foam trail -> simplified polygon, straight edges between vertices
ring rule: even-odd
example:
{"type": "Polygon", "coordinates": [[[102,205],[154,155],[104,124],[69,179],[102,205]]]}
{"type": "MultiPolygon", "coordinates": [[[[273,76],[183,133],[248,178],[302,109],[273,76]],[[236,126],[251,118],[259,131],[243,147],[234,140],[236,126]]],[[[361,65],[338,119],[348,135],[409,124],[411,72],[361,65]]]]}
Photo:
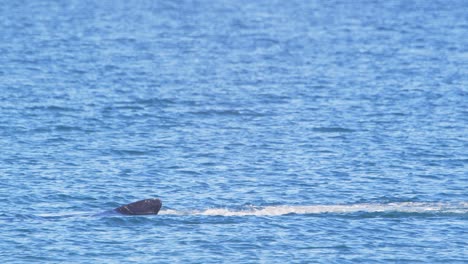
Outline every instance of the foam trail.
{"type": "Polygon", "coordinates": [[[277,216],[291,214],[311,214],[334,213],[344,214],[361,212],[368,213],[403,212],[404,213],[421,213],[468,214],[468,202],[464,202],[455,204],[443,203],[402,202],[396,203],[376,204],[368,203],[344,205],[320,205],[298,206],[290,206],[286,205],[259,207],[252,206],[239,210],[233,210],[226,208],[212,208],[204,210],[196,211],[161,210],[159,214],[164,215],[193,215],[216,216],[277,216]]]}

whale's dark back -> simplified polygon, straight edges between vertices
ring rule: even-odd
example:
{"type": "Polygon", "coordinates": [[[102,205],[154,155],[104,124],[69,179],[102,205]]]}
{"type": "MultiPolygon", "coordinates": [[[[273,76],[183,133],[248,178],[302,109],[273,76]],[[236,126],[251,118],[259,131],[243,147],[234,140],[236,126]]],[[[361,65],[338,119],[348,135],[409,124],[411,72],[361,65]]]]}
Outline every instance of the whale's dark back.
{"type": "Polygon", "coordinates": [[[140,201],[134,202],[117,208],[114,210],[122,214],[129,215],[141,215],[158,214],[158,213],[162,206],[162,204],[161,200],[157,199],[145,199],[140,201]]]}

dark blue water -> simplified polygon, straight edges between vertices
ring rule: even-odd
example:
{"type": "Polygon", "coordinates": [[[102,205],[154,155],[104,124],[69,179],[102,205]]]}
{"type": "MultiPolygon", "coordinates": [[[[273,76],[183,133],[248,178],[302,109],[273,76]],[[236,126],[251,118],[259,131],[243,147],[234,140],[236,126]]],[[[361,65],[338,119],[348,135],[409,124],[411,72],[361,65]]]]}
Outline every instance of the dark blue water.
{"type": "Polygon", "coordinates": [[[468,262],[468,1],[393,1],[0,1],[0,253],[3,262],[14,263],[345,263],[468,262]],[[127,216],[98,214],[120,205],[152,196],[163,200],[163,209],[158,216],[127,216]]]}

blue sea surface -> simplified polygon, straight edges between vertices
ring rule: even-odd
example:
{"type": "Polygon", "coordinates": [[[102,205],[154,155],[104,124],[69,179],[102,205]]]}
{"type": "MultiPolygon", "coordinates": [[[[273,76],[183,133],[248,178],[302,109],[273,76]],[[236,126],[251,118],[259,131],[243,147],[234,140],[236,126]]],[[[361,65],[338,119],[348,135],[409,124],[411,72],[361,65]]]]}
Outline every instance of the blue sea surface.
{"type": "Polygon", "coordinates": [[[260,1],[59,1],[0,1],[0,257],[4,263],[443,263],[468,263],[468,0],[410,0],[368,1],[362,0],[260,1]],[[99,213],[144,198],[160,198],[164,205],[159,215],[131,216],[99,213]]]}

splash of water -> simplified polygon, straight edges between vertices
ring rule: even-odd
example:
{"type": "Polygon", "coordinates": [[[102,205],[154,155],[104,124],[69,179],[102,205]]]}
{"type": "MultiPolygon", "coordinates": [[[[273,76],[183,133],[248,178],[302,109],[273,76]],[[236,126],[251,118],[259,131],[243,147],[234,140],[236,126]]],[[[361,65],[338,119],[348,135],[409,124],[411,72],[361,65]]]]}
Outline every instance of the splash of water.
{"type": "Polygon", "coordinates": [[[164,215],[193,215],[216,216],[277,216],[291,214],[317,214],[328,213],[345,214],[361,212],[368,213],[383,213],[390,212],[413,213],[433,213],[456,214],[468,214],[468,202],[463,202],[454,204],[444,203],[403,202],[397,203],[375,204],[369,203],[342,205],[319,205],[297,206],[290,206],[286,205],[261,207],[251,206],[238,210],[234,210],[226,208],[211,208],[203,210],[187,211],[181,211],[169,209],[161,210],[159,214],[164,215]]]}

